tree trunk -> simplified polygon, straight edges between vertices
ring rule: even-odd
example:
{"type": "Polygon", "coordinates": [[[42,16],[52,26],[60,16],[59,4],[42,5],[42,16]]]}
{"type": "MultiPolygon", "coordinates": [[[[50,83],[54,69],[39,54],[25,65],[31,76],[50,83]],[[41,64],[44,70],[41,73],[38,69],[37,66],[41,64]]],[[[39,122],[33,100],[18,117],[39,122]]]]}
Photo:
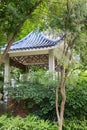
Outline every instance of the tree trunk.
{"type": "Polygon", "coordinates": [[[59,129],[57,130],[62,130],[63,120],[64,110],[66,98],[65,89],[65,85],[61,86],[60,90],[61,88],[61,95],[62,99],[60,107],[60,112],[59,114],[58,105],[58,86],[56,89],[56,112],[58,121],[59,129]]]}
{"type": "Polygon", "coordinates": [[[59,83],[60,85],[59,84],[60,88],[60,91],[62,100],[60,106],[60,110],[58,110],[58,86],[56,89],[56,111],[58,122],[58,127],[59,125],[58,130],[62,130],[63,121],[64,111],[65,104],[66,100],[65,87],[67,77],[68,73],[68,70],[66,74],[65,75],[65,70],[63,67],[61,70],[61,79],[59,83]]]}
{"type": "Polygon", "coordinates": [[[62,130],[63,121],[64,111],[65,104],[66,100],[65,87],[65,85],[61,86],[60,90],[61,88],[61,95],[62,99],[60,107],[60,119],[59,126],[59,130],[62,130]]]}
{"type": "Polygon", "coordinates": [[[56,111],[58,123],[59,125],[60,120],[58,107],[58,86],[56,89],[56,111]]]}
{"type": "Polygon", "coordinates": [[[62,120],[60,120],[59,125],[59,129],[57,130],[62,130],[62,120]]]}

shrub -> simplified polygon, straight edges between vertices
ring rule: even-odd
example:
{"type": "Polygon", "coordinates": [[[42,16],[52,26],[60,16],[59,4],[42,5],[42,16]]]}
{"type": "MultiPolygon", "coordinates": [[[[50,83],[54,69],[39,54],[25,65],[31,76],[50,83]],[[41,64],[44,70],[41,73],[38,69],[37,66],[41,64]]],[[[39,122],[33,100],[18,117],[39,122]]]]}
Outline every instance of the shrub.
{"type": "MultiPolygon", "coordinates": [[[[55,103],[55,95],[56,81],[46,81],[46,83],[44,82],[36,82],[36,79],[35,82],[23,82],[19,83],[17,87],[9,89],[9,93],[10,97],[14,99],[16,102],[20,102],[21,101],[25,102],[25,106],[23,102],[23,108],[25,108],[27,109],[27,113],[32,113],[39,116],[40,117],[45,119],[56,120],[55,103]]],[[[81,77],[79,79],[78,77],[78,82],[72,85],[68,84],[66,87],[66,92],[67,98],[65,107],[65,111],[64,118],[71,118],[76,117],[80,119],[82,118],[86,118],[87,116],[87,87],[86,89],[87,82],[87,78],[81,77]]],[[[21,108],[21,106],[20,105],[19,112],[21,108]]],[[[60,101],[60,98],[59,99],[60,101]]]]}
{"type": "Polygon", "coordinates": [[[71,120],[65,120],[64,124],[63,125],[63,130],[87,130],[87,120],[84,120],[82,121],[75,119],[71,120]]]}
{"type": "Polygon", "coordinates": [[[87,78],[83,77],[79,77],[78,81],[76,85],[77,86],[72,87],[68,87],[66,93],[67,91],[67,98],[65,106],[65,117],[72,118],[73,117],[77,117],[79,119],[83,118],[87,118],[87,78]]]}
{"type": "Polygon", "coordinates": [[[27,116],[26,118],[16,117],[8,117],[4,115],[0,117],[0,130],[58,130],[57,125],[55,124],[52,125],[49,121],[39,120],[39,118],[34,116],[27,116]]]}
{"type": "MultiPolygon", "coordinates": [[[[0,117],[0,130],[58,130],[58,127],[56,122],[54,123],[50,123],[47,119],[46,121],[42,120],[41,121],[38,117],[34,116],[30,116],[30,115],[25,118],[17,117],[19,116],[15,117],[8,117],[5,115],[4,115],[0,117]]],[[[63,130],[87,130],[87,120],[84,120],[82,121],[74,119],[75,120],[65,120],[64,124],[63,125],[63,130]]]]}
{"type": "MultiPolygon", "coordinates": [[[[19,105],[22,100],[23,104],[23,106],[25,101],[25,106],[22,107],[28,110],[26,111],[29,112],[30,114],[30,112],[41,117],[41,118],[53,120],[56,115],[55,112],[55,89],[56,85],[55,82],[53,82],[49,84],[46,85],[38,83],[39,84],[27,82],[25,82],[19,85],[21,86],[18,87],[12,88],[14,89],[10,88],[9,87],[9,92],[10,98],[13,98],[15,100],[14,105],[16,105],[16,109],[17,107],[17,103],[16,104],[15,102],[20,102],[19,103],[19,105]]],[[[20,107],[19,109],[21,109],[20,107]]],[[[20,106],[21,108],[21,105],[20,106]]]]}

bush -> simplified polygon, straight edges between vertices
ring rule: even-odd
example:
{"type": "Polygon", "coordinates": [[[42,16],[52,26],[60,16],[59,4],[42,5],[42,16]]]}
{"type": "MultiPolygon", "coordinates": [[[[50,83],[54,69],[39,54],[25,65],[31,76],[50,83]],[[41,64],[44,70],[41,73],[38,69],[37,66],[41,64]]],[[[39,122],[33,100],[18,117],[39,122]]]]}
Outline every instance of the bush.
{"type": "MultiPolygon", "coordinates": [[[[12,88],[14,89],[10,88],[9,89],[9,94],[10,98],[14,99],[16,101],[14,102],[15,104],[13,105],[16,105],[16,109],[17,107],[17,103],[15,103],[16,102],[19,102],[19,105],[22,100],[23,104],[24,105],[24,101],[25,102],[25,106],[24,106],[22,106],[26,109],[27,109],[27,113],[31,113],[30,112],[36,115],[37,115],[42,118],[47,119],[54,120],[54,117],[56,117],[55,108],[55,89],[56,85],[55,82],[50,83],[46,85],[38,83],[39,84],[27,82],[25,82],[19,85],[21,86],[18,87],[12,88]]],[[[18,108],[18,109],[22,109],[20,108],[18,108]]],[[[21,105],[19,106],[21,107],[21,105]]]]}
{"type": "Polygon", "coordinates": [[[75,119],[73,120],[65,120],[64,124],[63,125],[63,130],[87,130],[87,120],[80,121],[80,120],[75,119]]]}
{"type": "Polygon", "coordinates": [[[58,124],[54,124],[52,125],[49,121],[39,120],[38,117],[32,116],[27,116],[26,118],[16,117],[8,117],[4,115],[0,117],[0,130],[58,130],[57,125],[58,124]]]}
{"type": "Polygon", "coordinates": [[[79,77],[78,81],[76,85],[77,86],[72,87],[68,87],[66,93],[67,91],[67,98],[65,106],[65,116],[66,118],[69,117],[67,118],[71,117],[69,118],[76,117],[79,119],[83,118],[87,118],[87,78],[81,77],[79,77]]]}
{"type": "MultiPolygon", "coordinates": [[[[31,83],[32,82],[23,82],[19,83],[17,87],[13,88],[10,88],[9,91],[10,98],[16,99],[14,100],[17,102],[21,102],[21,101],[25,102],[25,104],[23,107],[27,109],[27,113],[32,113],[39,116],[40,117],[45,119],[56,120],[55,102],[55,95],[56,81],[51,81],[51,79],[48,83],[46,80],[46,84],[44,81],[43,83],[37,82],[36,81],[31,83]]],[[[64,118],[71,118],[76,117],[80,119],[82,118],[82,119],[87,117],[87,87],[86,89],[87,82],[87,78],[81,77],[79,79],[78,77],[78,82],[72,85],[68,84],[66,87],[66,92],[67,98],[65,106],[65,111],[64,118]]],[[[20,105],[19,112],[21,108],[21,106],[20,105]]],[[[60,101],[60,96],[59,98],[59,103],[60,101]]]]}
{"type": "MultiPolygon", "coordinates": [[[[5,115],[4,115],[0,117],[0,130],[58,130],[58,127],[56,122],[54,123],[50,123],[47,119],[46,121],[42,120],[41,121],[38,117],[34,116],[27,116],[26,118],[22,118],[17,116],[18,117],[8,117],[5,115]]],[[[82,121],[74,119],[75,120],[65,120],[64,124],[63,125],[63,130],[87,130],[87,120],[84,120],[82,121]]]]}

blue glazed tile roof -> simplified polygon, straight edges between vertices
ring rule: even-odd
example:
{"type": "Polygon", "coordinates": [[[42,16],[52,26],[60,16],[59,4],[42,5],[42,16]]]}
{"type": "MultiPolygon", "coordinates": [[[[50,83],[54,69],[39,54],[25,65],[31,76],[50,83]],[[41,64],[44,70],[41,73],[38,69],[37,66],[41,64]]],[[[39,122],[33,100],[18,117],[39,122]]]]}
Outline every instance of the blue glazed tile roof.
{"type": "MultiPolygon", "coordinates": [[[[37,32],[32,32],[30,33],[25,37],[19,41],[13,43],[10,48],[10,51],[14,51],[18,50],[16,51],[20,50],[35,49],[45,48],[54,46],[60,42],[62,39],[63,41],[64,36],[62,36],[55,40],[50,39],[45,37],[45,36],[42,32],[36,33],[37,32]]],[[[6,46],[5,46],[1,49],[4,50],[6,46]]]]}

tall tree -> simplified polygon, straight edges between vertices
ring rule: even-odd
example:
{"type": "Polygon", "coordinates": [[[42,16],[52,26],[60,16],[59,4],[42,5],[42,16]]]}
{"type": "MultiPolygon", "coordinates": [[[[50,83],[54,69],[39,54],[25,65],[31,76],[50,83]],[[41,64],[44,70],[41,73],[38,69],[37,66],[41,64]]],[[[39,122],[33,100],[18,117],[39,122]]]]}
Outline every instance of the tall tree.
{"type": "Polygon", "coordinates": [[[81,55],[82,57],[83,55],[81,54],[83,54],[81,50],[82,47],[87,44],[87,40],[86,36],[87,32],[87,1],[85,0],[60,0],[51,0],[51,2],[49,2],[49,7],[48,5],[49,10],[48,11],[48,15],[47,19],[48,21],[48,25],[52,28],[56,29],[57,30],[65,35],[64,42],[60,48],[55,49],[54,54],[58,62],[57,61],[58,69],[58,85],[56,89],[56,111],[58,120],[59,130],[62,130],[63,118],[64,112],[64,108],[66,100],[65,88],[68,75],[71,69],[74,62],[73,62],[75,57],[74,54],[76,53],[81,55]],[[61,95],[61,104],[58,104],[58,91],[60,91],[61,95]],[[74,53],[72,52],[76,52],[74,53]]]}
{"type": "Polygon", "coordinates": [[[15,39],[17,35],[20,31],[21,28],[26,20],[30,17],[31,17],[31,15],[35,10],[43,1],[44,0],[28,0],[24,1],[18,0],[14,1],[16,0],[9,1],[11,0],[1,0],[0,3],[0,32],[2,32],[0,36],[0,38],[2,34],[4,38],[5,37],[6,40],[4,41],[7,41],[7,46],[1,57],[0,61],[0,65],[3,61],[3,60],[5,57],[11,45],[15,39]]]}

